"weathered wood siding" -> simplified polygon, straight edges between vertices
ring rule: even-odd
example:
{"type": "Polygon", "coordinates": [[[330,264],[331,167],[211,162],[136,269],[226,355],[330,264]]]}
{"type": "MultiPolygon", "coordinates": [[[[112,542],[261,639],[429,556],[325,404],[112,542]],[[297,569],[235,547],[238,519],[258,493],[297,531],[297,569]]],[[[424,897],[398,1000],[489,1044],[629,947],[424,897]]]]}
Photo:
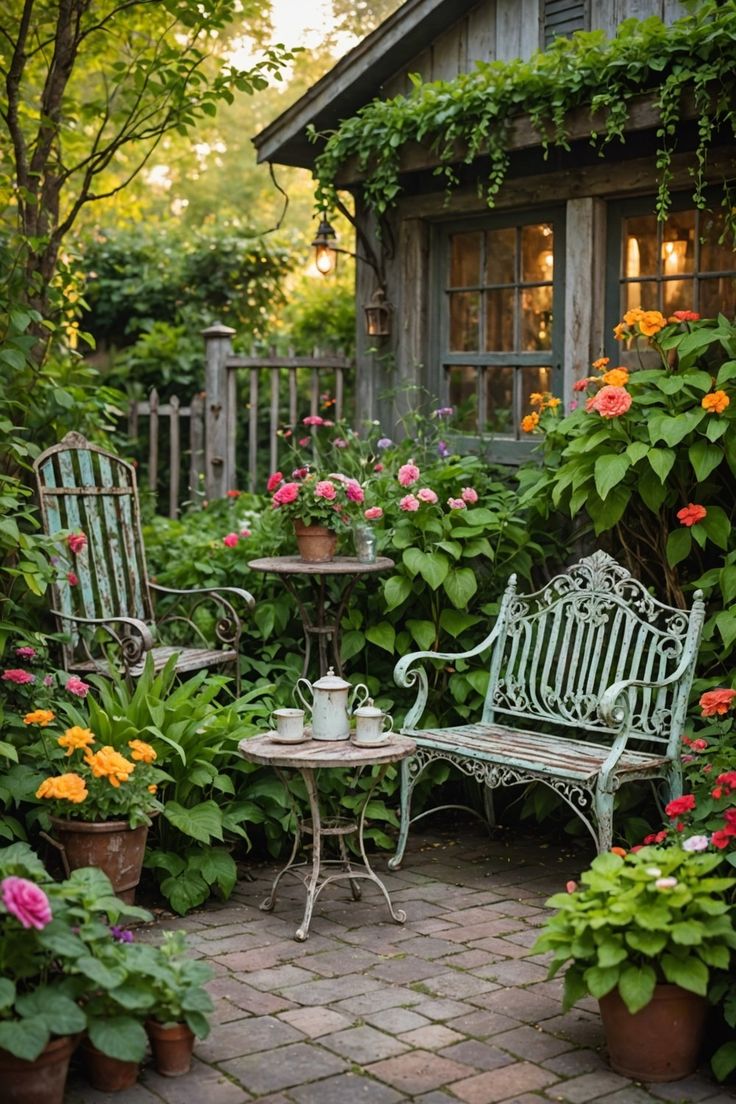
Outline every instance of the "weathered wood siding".
{"type": "Polygon", "coordinates": [[[610,38],[614,35],[619,24],[629,18],[645,19],[653,15],[660,17],[665,23],[670,23],[686,14],[685,5],[678,0],[590,0],[591,7],[590,11],[591,29],[602,29],[610,38]]]}

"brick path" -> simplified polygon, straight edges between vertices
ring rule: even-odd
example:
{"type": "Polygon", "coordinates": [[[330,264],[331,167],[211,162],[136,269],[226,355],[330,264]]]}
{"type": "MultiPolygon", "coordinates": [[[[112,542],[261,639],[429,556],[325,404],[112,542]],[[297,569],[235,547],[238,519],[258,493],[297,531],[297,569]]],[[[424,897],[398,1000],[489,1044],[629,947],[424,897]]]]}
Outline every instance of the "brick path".
{"type": "MultiPolygon", "coordinates": [[[[353,903],[345,886],[329,887],[320,898],[308,941],[301,945],[292,938],[301,916],[299,887],[289,878],[273,914],[258,909],[273,876],[273,867],[255,867],[256,881],[242,881],[230,901],[160,925],[185,929],[197,954],[210,960],[217,974],[210,987],[217,1007],[211,1036],[198,1044],[192,1073],[180,1079],[161,1078],[145,1065],[138,1085],[113,1097],[89,1089],[77,1072],[72,1074],[64,1104],[228,1104],[397,1104],[403,1100],[424,1104],[532,1104],[556,1100],[571,1104],[664,1104],[734,1104],[734,1090],[721,1087],[705,1071],[678,1083],[641,1086],[611,1072],[606,1063],[598,1014],[591,1000],[562,1015],[559,980],[547,981],[544,961],[529,950],[544,916],[543,901],[588,863],[590,855],[562,851],[545,843],[500,837],[489,840],[478,825],[466,824],[457,835],[414,836],[402,870],[385,878],[395,903],[408,911],[405,927],[390,922],[374,888],[365,882],[364,901],[353,903]]],[[[385,858],[377,858],[376,868],[385,871],[385,858]]]]}

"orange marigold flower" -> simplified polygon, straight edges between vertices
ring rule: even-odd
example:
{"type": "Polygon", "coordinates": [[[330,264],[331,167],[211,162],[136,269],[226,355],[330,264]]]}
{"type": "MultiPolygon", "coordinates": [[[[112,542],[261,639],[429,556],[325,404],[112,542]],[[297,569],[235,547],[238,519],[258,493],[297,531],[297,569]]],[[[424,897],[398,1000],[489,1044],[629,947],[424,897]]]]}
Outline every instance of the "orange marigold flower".
{"type": "Polygon", "coordinates": [[[592,362],[592,367],[597,370],[601,370],[605,368],[610,362],[610,358],[604,356],[599,358],[592,362]]]}
{"type": "Polygon", "coordinates": [[[622,340],[628,336],[628,329],[625,323],[621,322],[616,325],[613,329],[613,333],[616,340],[622,340]]]}
{"type": "Polygon", "coordinates": [[[84,779],[75,773],[67,773],[48,778],[43,781],[36,792],[36,798],[62,799],[67,800],[75,804],[80,804],[88,797],[88,791],[84,779]]]}
{"type": "Polygon", "coordinates": [[[107,745],[94,754],[88,751],[85,755],[85,760],[95,777],[105,777],[114,788],[119,788],[120,782],[127,782],[130,776],[135,769],[135,765],[119,753],[111,746],[107,745]]]}
{"type": "Polygon", "coordinates": [[[623,323],[628,326],[634,325],[638,323],[644,315],[645,311],[640,307],[629,309],[623,316],[623,323]]]}
{"type": "Polygon", "coordinates": [[[93,733],[89,729],[85,729],[78,726],[74,726],[66,730],[64,734],[58,738],[57,742],[61,747],[66,749],[66,755],[69,756],[77,749],[87,748],[91,744],[95,742],[93,733]]]}
{"type": "Polygon", "coordinates": [[[535,411],[522,418],[520,426],[524,433],[532,433],[539,423],[539,414],[535,411]]]}
{"type": "Polygon", "coordinates": [[[151,745],[138,739],[128,741],[128,747],[131,748],[131,759],[145,763],[151,763],[155,761],[157,754],[151,745]]]}
{"type": "Polygon", "coordinates": [[[705,717],[716,715],[722,715],[726,714],[733,704],[736,694],[736,690],[723,688],[705,692],[700,697],[699,702],[701,709],[701,715],[705,717]]]}
{"type": "Polygon", "coordinates": [[[711,414],[715,413],[720,414],[730,405],[730,399],[724,390],[716,390],[716,391],[705,395],[701,402],[701,406],[711,414]]]}
{"type": "Polygon", "coordinates": [[[639,329],[643,335],[650,337],[657,333],[667,325],[666,320],[660,311],[645,311],[638,320],[639,329]]]}
{"type": "Polygon", "coordinates": [[[557,396],[552,396],[547,399],[546,405],[547,408],[554,408],[560,405],[561,400],[557,396]]]}
{"type": "Polygon", "coordinates": [[[619,366],[608,371],[602,376],[602,380],[605,385],[617,386],[625,386],[629,379],[629,372],[625,367],[619,366]]]}
{"type": "Polygon", "coordinates": [[[50,724],[55,719],[55,715],[51,710],[38,709],[26,714],[23,719],[25,725],[37,725],[40,727],[44,727],[50,724]]]}
{"type": "Polygon", "coordinates": [[[688,505],[677,512],[677,517],[681,524],[687,527],[691,527],[704,519],[707,515],[707,510],[703,505],[689,503],[688,505]]]}
{"type": "Polygon", "coordinates": [[[626,849],[616,846],[610,848],[611,853],[615,854],[623,858],[626,857],[627,853],[626,849]]]}
{"type": "Polygon", "coordinates": [[[155,784],[150,784],[147,788],[148,792],[154,795],[157,791],[157,785],[155,784]]]}
{"type": "Polygon", "coordinates": [[[535,393],[530,393],[529,400],[530,405],[535,406],[541,406],[544,401],[544,395],[541,393],[535,393]]]}

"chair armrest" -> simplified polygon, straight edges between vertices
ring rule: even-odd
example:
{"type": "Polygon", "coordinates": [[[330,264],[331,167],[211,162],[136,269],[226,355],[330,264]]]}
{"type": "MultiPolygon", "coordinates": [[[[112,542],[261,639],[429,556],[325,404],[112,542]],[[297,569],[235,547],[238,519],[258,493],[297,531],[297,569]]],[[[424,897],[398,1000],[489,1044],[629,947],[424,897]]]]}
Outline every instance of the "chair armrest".
{"type": "Polygon", "coordinates": [[[251,609],[255,607],[255,599],[249,592],[242,588],[232,587],[196,588],[182,589],[170,588],[149,582],[149,588],[161,593],[184,596],[195,595],[211,595],[216,598],[218,594],[228,594],[233,595],[239,598],[251,609]]]}
{"type": "MultiPolygon", "coordinates": [[[[194,597],[203,601],[210,599],[220,607],[215,630],[216,638],[220,643],[238,648],[242,630],[242,621],[229,599],[231,595],[242,601],[249,611],[255,607],[255,600],[251,594],[242,588],[232,587],[206,587],[186,589],[170,588],[149,582],[150,589],[159,593],[187,598],[194,597]]],[[[191,617],[182,617],[166,616],[158,623],[162,624],[167,621],[181,620],[196,628],[191,617]]]]}
{"type": "Polygon", "coordinates": [[[417,651],[399,660],[395,666],[393,676],[396,684],[407,688],[419,682],[419,687],[416,700],[406,716],[403,727],[408,730],[415,727],[425,708],[428,694],[428,684],[426,672],[423,667],[411,670],[412,665],[421,659],[436,659],[450,661],[471,658],[485,651],[498,636],[502,627],[502,620],[500,616],[488,636],[471,650],[459,653],[445,653],[425,651],[417,651]]]}
{"type": "Polygon", "coordinates": [[[71,615],[58,610],[50,611],[61,620],[81,624],[100,626],[112,636],[121,649],[123,660],[126,670],[138,664],[144,654],[152,649],[154,645],[154,638],[150,628],[147,624],[139,619],[125,616],[112,616],[105,618],[90,618],[71,615]],[[109,625],[121,624],[128,631],[121,634],[114,631],[109,625]]]}

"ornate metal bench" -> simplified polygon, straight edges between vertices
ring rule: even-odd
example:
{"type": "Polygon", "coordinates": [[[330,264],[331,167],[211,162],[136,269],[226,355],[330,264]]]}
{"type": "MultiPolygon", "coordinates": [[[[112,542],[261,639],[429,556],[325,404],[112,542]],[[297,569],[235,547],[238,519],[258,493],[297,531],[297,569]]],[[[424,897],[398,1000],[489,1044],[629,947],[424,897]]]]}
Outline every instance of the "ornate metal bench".
{"type": "Polygon", "coordinates": [[[516,595],[516,576],[510,577],[493,630],[476,648],[461,654],[417,652],[402,658],[395,667],[394,679],[403,688],[418,684],[418,694],[401,730],[417,742],[417,753],[401,765],[401,828],[397,851],[388,864],[394,869],[400,865],[408,837],[412,790],[427,764],[443,758],[490,788],[540,780],[555,790],[584,822],[601,852],[611,847],[614,800],[617,790],[628,781],[661,779],[668,800],[681,794],[680,752],[683,726],[704,617],[703,593],[696,591],[691,611],[664,606],[608,554],[596,551],[531,595],[516,595]],[[418,728],[427,701],[429,676],[418,660],[464,661],[490,651],[489,684],[478,723],[442,728],[418,728]]]}
{"type": "Polygon", "coordinates": [[[63,647],[63,663],[66,671],[106,673],[107,665],[106,645],[112,647],[127,676],[141,675],[147,654],[151,656],[155,670],[160,670],[175,653],[178,674],[225,664],[235,664],[235,691],[239,693],[239,647],[242,625],[232,600],[250,610],[255,601],[247,591],[234,587],[179,590],[159,586],[148,579],[141,529],[135,470],[132,465],[94,445],[77,433],[69,433],[59,444],[43,452],[34,462],[44,528],[51,537],[60,536],[56,579],[52,585],[54,613],[67,640],[63,647]],[[205,602],[216,604],[215,645],[206,639],[193,617],[196,606],[205,602]],[[185,645],[157,642],[160,628],[169,621],[185,625],[190,638],[185,645]],[[175,608],[157,619],[154,601],[155,593],[174,596],[177,601],[193,600],[186,612],[175,608]],[[63,535],[84,533],[87,544],[76,555],[63,535]]]}

